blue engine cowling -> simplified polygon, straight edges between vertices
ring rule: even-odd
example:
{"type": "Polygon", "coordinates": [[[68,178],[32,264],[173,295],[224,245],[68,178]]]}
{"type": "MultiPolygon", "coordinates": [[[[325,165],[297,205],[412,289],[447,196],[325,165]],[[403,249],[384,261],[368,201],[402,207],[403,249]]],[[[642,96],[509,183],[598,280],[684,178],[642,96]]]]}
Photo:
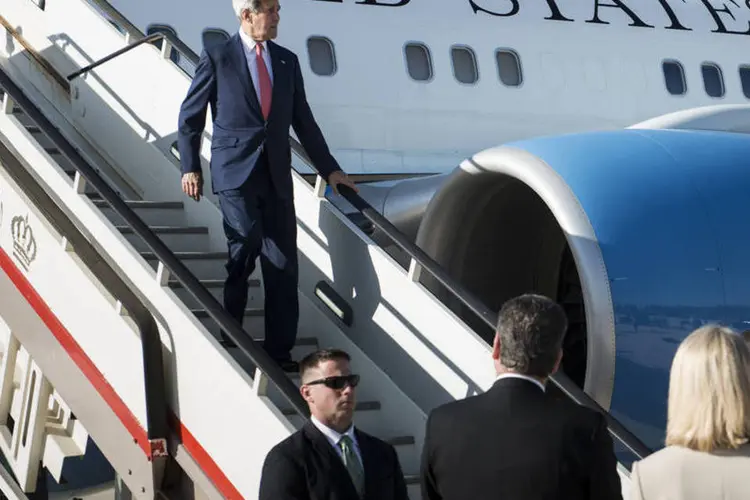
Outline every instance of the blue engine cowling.
{"type": "MultiPolygon", "coordinates": [[[[429,203],[416,242],[460,281],[496,311],[506,299],[525,292],[544,293],[565,305],[571,324],[566,345],[564,370],[648,446],[657,449],[663,445],[669,372],[676,346],[696,327],[714,321],[742,330],[750,325],[750,259],[747,255],[750,226],[750,135],[703,131],[632,129],[538,138],[514,143],[480,152],[451,174],[429,203]]],[[[422,282],[490,340],[491,332],[427,276],[422,282]]]]}

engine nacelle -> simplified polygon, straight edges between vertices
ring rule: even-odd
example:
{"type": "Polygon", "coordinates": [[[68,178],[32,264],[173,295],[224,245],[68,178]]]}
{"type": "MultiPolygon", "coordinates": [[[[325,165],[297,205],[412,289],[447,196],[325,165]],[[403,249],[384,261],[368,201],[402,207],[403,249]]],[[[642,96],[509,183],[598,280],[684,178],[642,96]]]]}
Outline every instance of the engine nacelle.
{"type": "MultiPolygon", "coordinates": [[[[566,341],[563,369],[596,400],[653,449],[663,446],[669,370],[676,347],[695,327],[716,321],[740,329],[750,328],[750,220],[750,135],[704,131],[630,129],[531,139],[487,150],[473,156],[447,177],[429,202],[415,242],[495,311],[510,297],[532,291],[552,297],[566,307],[571,325],[566,341]]],[[[455,301],[425,273],[422,281],[490,341],[493,332],[455,301]]]]}

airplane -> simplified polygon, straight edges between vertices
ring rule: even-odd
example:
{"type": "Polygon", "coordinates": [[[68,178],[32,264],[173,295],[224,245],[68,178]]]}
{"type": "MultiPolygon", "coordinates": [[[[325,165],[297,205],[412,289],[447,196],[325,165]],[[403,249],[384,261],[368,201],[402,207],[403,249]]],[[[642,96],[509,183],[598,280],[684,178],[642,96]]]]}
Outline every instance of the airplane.
{"type": "MultiPolygon", "coordinates": [[[[564,304],[571,322],[562,370],[649,445],[658,449],[663,439],[669,366],[676,346],[693,328],[714,320],[745,329],[750,319],[746,286],[734,283],[734,293],[718,294],[716,284],[747,267],[736,259],[720,268],[721,257],[699,240],[716,229],[722,251],[730,247],[729,230],[744,210],[736,205],[729,213],[713,197],[707,204],[716,213],[704,220],[684,195],[685,181],[674,182],[676,166],[659,154],[660,148],[677,154],[679,163],[705,182],[706,158],[689,158],[680,152],[714,146],[723,176],[709,192],[736,196],[745,184],[733,163],[737,151],[747,149],[747,137],[732,138],[733,132],[749,133],[750,61],[741,43],[750,37],[750,3],[706,0],[306,0],[283,5],[278,42],[296,52],[302,61],[308,99],[336,157],[349,173],[438,174],[360,186],[362,196],[494,311],[509,297],[528,291],[543,292],[564,304]],[[669,133],[651,133],[651,129],[685,129],[695,144],[669,133]],[[597,188],[623,203],[615,206],[595,197],[597,188]],[[659,198],[676,203],[668,215],[649,211],[664,209],[659,198]],[[630,161],[648,162],[653,172],[629,165],[630,161]],[[674,262],[675,252],[684,252],[684,262],[674,262]],[[723,223],[713,217],[720,212],[728,218],[723,223]],[[617,171],[635,171],[630,178],[617,171]],[[660,270],[669,275],[659,282],[660,270]]],[[[230,2],[111,0],[111,4],[143,32],[170,31],[198,53],[209,43],[221,43],[238,29],[230,2]]],[[[492,332],[464,306],[453,301],[429,275],[420,280],[489,341],[492,332]]],[[[376,230],[371,236],[398,261],[408,265],[396,245],[376,230]]],[[[190,65],[174,54],[175,65],[190,65]]],[[[346,201],[331,199],[346,210],[346,201]]]]}
{"type": "MultiPolygon", "coordinates": [[[[498,143],[562,133],[623,128],[655,116],[700,106],[750,103],[750,61],[743,41],[750,39],[750,9],[747,2],[707,0],[393,0],[304,0],[282,3],[278,42],[296,53],[301,61],[308,98],[335,156],[349,173],[437,173],[451,170],[469,155],[498,143]]],[[[199,55],[205,43],[219,43],[239,30],[231,0],[216,2],[172,0],[112,0],[111,4],[143,32],[171,31],[199,55]]]]}
{"type": "MultiPolygon", "coordinates": [[[[499,0],[305,0],[284,5],[280,41],[301,57],[309,99],[337,158],[348,172],[435,173],[439,174],[362,187],[362,195],[468,290],[495,312],[505,299],[530,290],[547,294],[565,306],[571,324],[566,341],[563,371],[652,448],[659,448],[663,435],[669,365],[677,344],[695,327],[714,320],[740,327],[750,321],[746,223],[749,213],[744,198],[750,186],[744,163],[750,152],[750,71],[740,54],[742,34],[750,34],[750,8],[733,2],[664,0],[499,0]]],[[[221,42],[238,28],[230,2],[109,1],[143,32],[170,29],[198,53],[204,44],[221,42]]],[[[425,273],[418,279],[486,340],[492,332],[425,273]]],[[[371,236],[404,264],[394,245],[376,231],[371,236]]],[[[353,264],[348,271],[367,284],[378,279],[353,264]]],[[[177,95],[160,95],[176,110],[177,95]]],[[[172,54],[175,65],[190,65],[180,54],[172,54]]]]}

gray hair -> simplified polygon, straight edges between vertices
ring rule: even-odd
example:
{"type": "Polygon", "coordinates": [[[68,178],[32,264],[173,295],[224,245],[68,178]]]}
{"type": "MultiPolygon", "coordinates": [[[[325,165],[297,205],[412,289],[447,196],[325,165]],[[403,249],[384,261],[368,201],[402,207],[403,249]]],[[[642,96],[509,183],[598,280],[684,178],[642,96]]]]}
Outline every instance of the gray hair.
{"type": "Polygon", "coordinates": [[[558,304],[546,297],[532,294],[526,294],[507,301],[500,310],[497,328],[500,343],[500,361],[502,365],[518,373],[530,376],[546,377],[551,374],[560,352],[568,324],[564,310],[558,304]]]}
{"type": "Polygon", "coordinates": [[[232,0],[233,8],[237,17],[241,19],[242,14],[245,10],[249,10],[254,13],[256,13],[260,11],[262,4],[262,0],[232,0]]]}

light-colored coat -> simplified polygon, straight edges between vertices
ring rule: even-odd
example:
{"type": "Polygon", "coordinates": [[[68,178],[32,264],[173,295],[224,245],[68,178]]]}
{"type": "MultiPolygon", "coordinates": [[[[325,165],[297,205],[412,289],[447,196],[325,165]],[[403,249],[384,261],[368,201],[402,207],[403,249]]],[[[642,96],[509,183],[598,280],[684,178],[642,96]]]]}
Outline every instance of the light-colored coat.
{"type": "Polygon", "coordinates": [[[736,450],[708,453],[696,451],[686,448],[674,446],[667,447],[634,464],[631,473],[630,500],[745,500],[750,498],[750,445],[746,445],[736,450]]]}

